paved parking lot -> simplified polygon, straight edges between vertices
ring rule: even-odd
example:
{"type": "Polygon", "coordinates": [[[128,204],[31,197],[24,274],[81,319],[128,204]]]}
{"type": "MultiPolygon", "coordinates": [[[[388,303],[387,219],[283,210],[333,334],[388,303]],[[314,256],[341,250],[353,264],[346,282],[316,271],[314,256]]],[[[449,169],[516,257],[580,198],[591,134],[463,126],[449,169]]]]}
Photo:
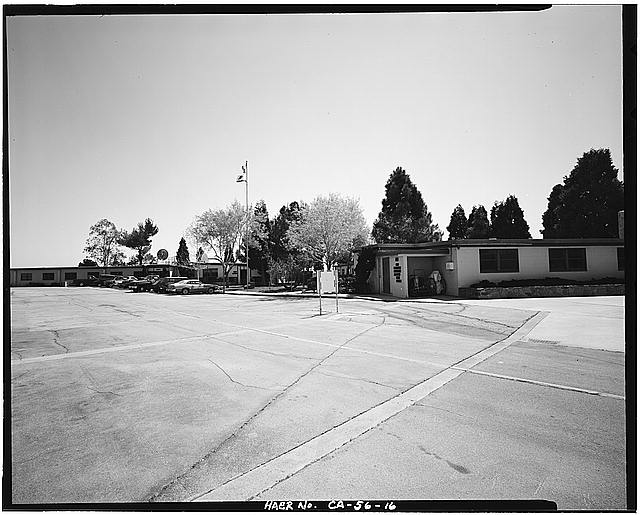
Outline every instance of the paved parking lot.
{"type": "MultiPolygon", "coordinates": [[[[238,295],[171,296],[93,288],[24,288],[11,290],[11,344],[12,502],[34,503],[364,498],[415,499],[549,499],[563,509],[625,509],[624,353],[529,336],[557,323],[558,306],[547,312],[540,307],[487,302],[437,301],[395,302],[342,298],[339,312],[318,316],[318,299],[238,295]]],[[[600,298],[606,317],[583,316],[582,327],[618,340],[623,319],[623,298],[600,298]]],[[[323,306],[336,311],[334,302],[323,306]]]]}

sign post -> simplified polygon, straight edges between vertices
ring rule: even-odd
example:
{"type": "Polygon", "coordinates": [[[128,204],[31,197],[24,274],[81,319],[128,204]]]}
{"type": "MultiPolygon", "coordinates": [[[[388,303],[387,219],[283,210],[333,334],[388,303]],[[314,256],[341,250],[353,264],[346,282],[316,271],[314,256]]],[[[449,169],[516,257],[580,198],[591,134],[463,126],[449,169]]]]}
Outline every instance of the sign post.
{"type": "Polygon", "coordinates": [[[338,294],[339,284],[338,277],[338,273],[337,269],[334,268],[334,275],[335,281],[334,281],[336,300],[336,313],[339,313],[338,302],[338,294]]]}
{"type": "Polygon", "coordinates": [[[317,271],[317,287],[320,305],[320,315],[322,315],[322,294],[325,293],[329,294],[334,292],[336,295],[336,312],[338,312],[338,279],[337,270],[329,271],[330,272],[317,271]]]}
{"type": "Polygon", "coordinates": [[[319,296],[319,314],[322,315],[322,289],[321,272],[317,270],[316,275],[317,273],[316,279],[317,277],[317,288],[319,296]]]}

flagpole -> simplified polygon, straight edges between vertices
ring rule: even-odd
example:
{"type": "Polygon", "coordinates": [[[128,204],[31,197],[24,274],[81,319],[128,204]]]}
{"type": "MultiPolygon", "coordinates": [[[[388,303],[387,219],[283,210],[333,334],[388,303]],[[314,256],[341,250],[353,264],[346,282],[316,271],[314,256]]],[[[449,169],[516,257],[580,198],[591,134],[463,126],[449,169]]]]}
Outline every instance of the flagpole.
{"type": "Polygon", "coordinates": [[[245,175],[246,197],[247,222],[246,233],[246,266],[247,270],[246,274],[247,282],[247,290],[250,286],[250,279],[249,256],[249,235],[250,217],[249,213],[248,190],[248,160],[245,163],[245,175]]]}

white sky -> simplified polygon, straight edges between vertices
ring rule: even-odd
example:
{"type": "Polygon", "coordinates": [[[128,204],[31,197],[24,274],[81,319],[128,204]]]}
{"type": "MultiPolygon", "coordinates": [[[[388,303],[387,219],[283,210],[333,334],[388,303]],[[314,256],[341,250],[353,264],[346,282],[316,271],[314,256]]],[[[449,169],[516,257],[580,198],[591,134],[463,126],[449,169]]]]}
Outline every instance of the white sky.
{"type": "Polygon", "coordinates": [[[370,226],[378,215],[388,176],[401,165],[416,183],[441,230],[447,226],[454,207],[460,202],[468,215],[473,205],[483,203],[489,212],[493,202],[516,194],[535,238],[540,238],[541,220],[551,188],[570,172],[579,156],[591,148],[610,148],[615,166],[622,171],[621,6],[599,6],[559,6],[543,12],[503,13],[327,15],[39,16],[7,18],[9,121],[11,266],[72,266],[81,261],[89,227],[103,217],[128,230],[149,216],[159,227],[151,252],[164,248],[173,256],[188,224],[205,209],[227,207],[235,198],[244,204],[244,185],[234,182],[244,160],[249,160],[250,202],[264,198],[272,218],[282,205],[334,192],[358,198],[370,226]]]}

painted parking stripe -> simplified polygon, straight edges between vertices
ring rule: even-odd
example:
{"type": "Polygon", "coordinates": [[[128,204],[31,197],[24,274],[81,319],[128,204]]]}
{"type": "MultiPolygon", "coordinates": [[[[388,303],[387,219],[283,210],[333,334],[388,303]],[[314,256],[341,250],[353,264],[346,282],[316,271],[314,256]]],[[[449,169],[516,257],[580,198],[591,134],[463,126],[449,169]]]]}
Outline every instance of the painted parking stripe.
{"type": "Polygon", "coordinates": [[[604,392],[598,392],[598,391],[558,384],[517,377],[471,369],[457,366],[451,368],[474,374],[486,376],[519,382],[532,384],[564,390],[572,391],[616,399],[625,400],[625,396],[604,392]]]}
{"type": "Polygon", "coordinates": [[[540,312],[530,318],[518,329],[505,339],[488,347],[461,361],[457,364],[459,368],[451,366],[396,396],[282,454],[275,458],[246,472],[236,475],[217,487],[190,499],[199,502],[226,500],[250,500],[362,435],[397,414],[409,407],[464,373],[467,365],[474,366],[504,349],[530,332],[547,314],[540,312]]]}

